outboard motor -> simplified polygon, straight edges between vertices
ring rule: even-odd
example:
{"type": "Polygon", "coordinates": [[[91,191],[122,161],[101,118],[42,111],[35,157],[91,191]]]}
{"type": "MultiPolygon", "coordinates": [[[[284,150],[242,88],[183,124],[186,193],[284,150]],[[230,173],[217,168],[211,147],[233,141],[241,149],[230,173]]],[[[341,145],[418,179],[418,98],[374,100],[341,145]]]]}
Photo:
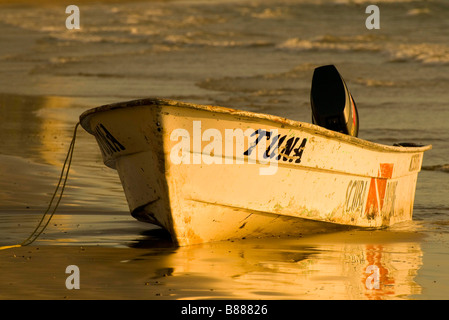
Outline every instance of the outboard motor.
{"type": "Polygon", "coordinates": [[[352,96],[347,87],[343,79],[337,70],[334,65],[327,65],[316,68],[313,75],[311,91],[312,123],[328,129],[357,137],[359,125],[359,121],[357,108],[352,96]]]}

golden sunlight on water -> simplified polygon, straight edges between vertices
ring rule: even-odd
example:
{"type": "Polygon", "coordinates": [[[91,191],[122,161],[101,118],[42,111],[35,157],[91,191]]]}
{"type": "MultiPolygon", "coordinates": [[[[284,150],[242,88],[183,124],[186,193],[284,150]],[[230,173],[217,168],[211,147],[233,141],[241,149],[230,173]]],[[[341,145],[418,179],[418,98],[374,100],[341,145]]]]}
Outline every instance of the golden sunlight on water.
{"type": "MultiPolygon", "coordinates": [[[[175,267],[171,275],[174,279],[188,275],[201,274],[215,280],[212,296],[216,297],[222,294],[228,297],[243,299],[279,298],[286,299],[402,299],[421,292],[421,288],[414,280],[422,263],[422,253],[419,242],[398,240],[405,235],[395,234],[397,238],[394,242],[373,245],[363,241],[370,236],[365,232],[353,231],[292,240],[268,239],[261,241],[241,241],[233,243],[218,243],[204,245],[196,249],[182,248],[168,258],[175,267]]],[[[374,237],[382,237],[388,234],[381,232],[373,232],[374,237]]],[[[198,295],[198,299],[209,297],[198,295]]],[[[167,286],[172,282],[167,279],[167,286]]]]}
{"type": "MultiPolygon", "coordinates": [[[[44,298],[99,299],[186,299],[190,300],[207,299],[281,299],[285,300],[308,299],[354,299],[369,300],[409,299],[421,293],[422,289],[415,279],[422,265],[423,252],[417,234],[409,232],[373,231],[356,230],[299,238],[275,238],[217,242],[178,248],[174,248],[161,237],[148,231],[142,232],[129,247],[117,246],[139,233],[137,228],[131,231],[122,217],[111,219],[102,227],[99,217],[86,219],[80,228],[65,229],[65,235],[53,240],[48,237],[38,241],[35,248],[24,248],[0,251],[2,268],[10,274],[9,279],[0,279],[0,289],[12,283],[15,289],[9,295],[23,297],[44,298]],[[82,275],[81,282],[82,290],[67,291],[61,284],[64,279],[62,272],[69,263],[79,266],[82,275]],[[17,262],[24,259],[28,261],[22,267],[20,275],[12,271],[17,262]],[[31,282],[41,289],[37,292],[28,291],[31,282]]],[[[62,229],[53,233],[55,237],[62,229]]]]}
{"type": "Polygon", "coordinates": [[[39,123],[40,127],[38,130],[41,138],[41,147],[39,151],[39,155],[44,162],[57,167],[62,167],[64,153],[60,150],[66,150],[70,141],[65,135],[68,124],[73,123],[76,118],[72,114],[67,112],[67,109],[74,103],[70,100],[72,99],[56,97],[46,97],[40,109],[35,112],[35,115],[41,119],[39,123]]]}
{"type": "MultiPolygon", "coordinates": [[[[62,97],[32,97],[8,95],[0,95],[0,115],[6,125],[0,127],[0,145],[1,151],[0,184],[1,190],[7,190],[0,195],[3,201],[0,205],[0,209],[41,209],[46,206],[56,186],[69,146],[79,114],[89,107],[77,105],[75,99],[62,97]]],[[[115,171],[104,167],[99,150],[94,140],[83,131],[78,129],[74,154],[69,176],[68,185],[65,191],[63,201],[64,207],[71,207],[70,210],[111,211],[127,211],[126,203],[118,177],[115,171]]]]}

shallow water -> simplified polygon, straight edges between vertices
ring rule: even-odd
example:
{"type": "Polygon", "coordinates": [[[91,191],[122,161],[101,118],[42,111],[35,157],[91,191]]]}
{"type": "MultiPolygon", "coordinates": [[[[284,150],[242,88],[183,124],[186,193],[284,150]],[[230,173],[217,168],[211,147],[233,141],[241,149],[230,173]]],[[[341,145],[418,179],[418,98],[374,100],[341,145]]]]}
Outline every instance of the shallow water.
{"type": "Polygon", "coordinates": [[[448,152],[449,128],[449,35],[448,4],[444,1],[380,1],[381,30],[366,30],[365,25],[367,2],[361,1],[201,1],[80,3],[82,30],[66,30],[65,25],[65,7],[49,1],[42,5],[1,3],[0,20],[0,150],[0,245],[15,244],[27,237],[43,213],[54,190],[79,114],[92,107],[108,103],[153,96],[218,105],[271,114],[308,122],[311,116],[309,99],[311,78],[315,66],[334,63],[345,79],[357,103],[360,116],[360,138],[387,144],[407,141],[434,146],[425,156],[416,191],[413,222],[382,231],[355,230],[303,238],[245,240],[174,249],[159,231],[130,217],[119,179],[114,171],[104,166],[95,140],[80,128],[68,184],[61,206],[45,233],[31,247],[0,251],[1,281],[1,298],[136,298],[155,299],[212,298],[265,299],[445,299],[449,297],[449,197],[448,152]],[[83,286],[92,290],[67,291],[64,285],[66,264],[83,263],[83,286]],[[373,290],[366,287],[367,267],[374,264],[380,268],[381,288],[373,290]],[[43,275],[60,273],[49,285],[39,281],[43,275]],[[84,272],[93,268],[104,273],[100,281],[84,272]],[[49,267],[35,259],[39,256],[54,259],[49,267]],[[30,283],[41,288],[40,294],[29,290],[30,283]],[[118,274],[124,279],[107,282],[118,274]]]}

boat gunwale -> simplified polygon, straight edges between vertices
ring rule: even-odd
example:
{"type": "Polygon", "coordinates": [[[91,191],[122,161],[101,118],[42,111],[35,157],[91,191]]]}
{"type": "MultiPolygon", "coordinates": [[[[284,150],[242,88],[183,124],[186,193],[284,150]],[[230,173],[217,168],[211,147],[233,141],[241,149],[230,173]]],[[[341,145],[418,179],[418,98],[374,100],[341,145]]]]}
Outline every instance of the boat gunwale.
{"type": "Polygon", "coordinates": [[[87,110],[80,115],[80,122],[83,128],[92,135],[94,133],[86,123],[92,115],[113,110],[136,107],[153,106],[169,106],[185,108],[190,108],[205,111],[232,115],[246,118],[254,121],[254,119],[266,120],[296,128],[300,128],[310,133],[320,135],[329,138],[341,140],[347,143],[381,152],[388,152],[411,153],[423,152],[431,149],[433,145],[428,145],[412,147],[394,146],[380,144],[334,131],[309,123],[292,120],[274,115],[240,110],[219,106],[197,104],[168,99],[156,98],[145,98],[109,104],[104,105],[87,110]]]}

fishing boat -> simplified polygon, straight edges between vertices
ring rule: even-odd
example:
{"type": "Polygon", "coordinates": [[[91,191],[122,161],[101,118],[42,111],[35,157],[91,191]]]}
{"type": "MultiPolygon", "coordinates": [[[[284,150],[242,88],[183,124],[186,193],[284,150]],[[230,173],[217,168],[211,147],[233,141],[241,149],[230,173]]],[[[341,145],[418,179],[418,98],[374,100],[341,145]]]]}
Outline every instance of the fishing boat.
{"type": "Polygon", "coordinates": [[[354,101],[344,82],[332,67],[315,69],[311,95],[313,116],[312,123],[299,122],[272,115],[256,113],[216,106],[194,104],[166,99],[148,98],[106,105],[86,111],[80,117],[81,127],[96,137],[105,165],[118,171],[132,217],[160,226],[169,232],[174,243],[181,246],[213,241],[254,237],[295,236],[346,227],[380,228],[412,219],[413,207],[418,173],[421,168],[424,152],[432,147],[410,144],[387,146],[357,138],[358,114],[354,101]]]}

